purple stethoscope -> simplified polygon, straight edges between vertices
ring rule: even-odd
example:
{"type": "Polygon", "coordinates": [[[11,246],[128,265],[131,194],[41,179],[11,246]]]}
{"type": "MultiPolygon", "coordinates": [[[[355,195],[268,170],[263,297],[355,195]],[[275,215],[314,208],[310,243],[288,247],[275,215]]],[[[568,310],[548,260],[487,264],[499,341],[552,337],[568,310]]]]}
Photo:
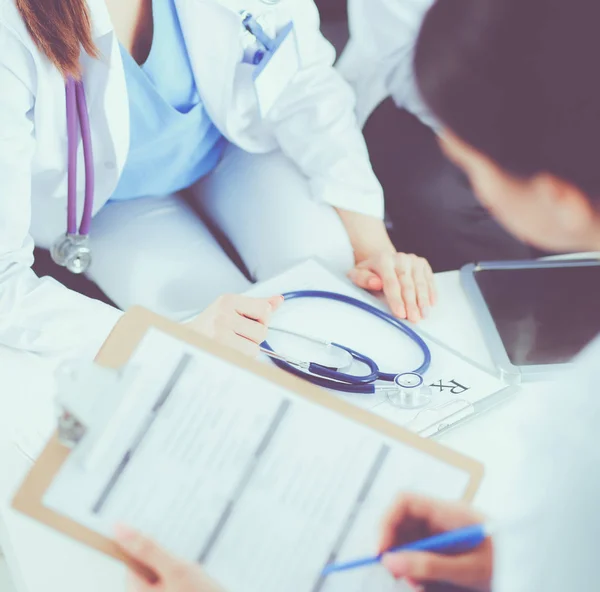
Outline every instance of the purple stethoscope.
{"type": "MultiPolygon", "coordinates": [[[[56,241],[51,250],[51,255],[54,262],[75,274],[82,274],[88,270],[92,261],[89,237],[93,212],[95,179],[90,122],[83,82],[69,77],[65,83],[68,153],[68,187],[67,232],[56,241]],[[79,229],[77,225],[77,174],[79,133],[82,139],[85,171],[85,197],[83,213],[79,229]]],[[[251,14],[242,12],[243,26],[264,45],[266,51],[270,50],[275,41],[269,39],[251,14]]],[[[258,51],[254,58],[255,65],[265,56],[265,51],[258,51]]],[[[267,4],[276,4],[281,0],[261,0],[267,4]]]]}
{"type": "Polygon", "coordinates": [[[65,267],[74,274],[83,274],[89,267],[92,260],[89,237],[93,211],[95,178],[90,122],[83,82],[69,77],[66,83],[66,100],[68,167],[68,187],[67,230],[66,235],[60,237],[53,246],[51,252],[52,258],[56,264],[65,267]],[[80,133],[82,139],[85,170],[85,197],[83,214],[79,228],[77,226],[78,221],[77,212],[77,191],[78,137],[80,133]]]}

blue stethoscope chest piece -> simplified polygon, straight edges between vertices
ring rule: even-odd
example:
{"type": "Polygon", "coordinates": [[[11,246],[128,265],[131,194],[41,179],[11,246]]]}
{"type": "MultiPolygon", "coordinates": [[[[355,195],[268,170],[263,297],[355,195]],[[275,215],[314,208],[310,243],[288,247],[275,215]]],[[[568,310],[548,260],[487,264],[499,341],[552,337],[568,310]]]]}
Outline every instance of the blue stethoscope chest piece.
{"type": "Polygon", "coordinates": [[[293,292],[284,295],[285,301],[314,298],[339,302],[368,313],[387,323],[410,339],[422,354],[422,363],[418,367],[406,372],[388,373],[381,371],[376,361],[366,355],[344,345],[306,336],[289,330],[277,329],[273,331],[303,339],[313,345],[317,344],[321,348],[318,356],[307,354],[314,359],[318,357],[318,361],[305,361],[306,357],[284,355],[276,350],[266,341],[262,346],[262,351],[272,358],[273,362],[281,368],[319,386],[345,393],[366,394],[385,393],[392,404],[404,409],[416,409],[428,405],[432,397],[430,388],[424,386],[423,376],[431,364],[431,351],[420,335],[407,325],[384,311],[360,300],[341,294],[330,292],[309,290],[293,292]],[[362,374],[352,373],[356,365],[365,369],[362,374]]]}

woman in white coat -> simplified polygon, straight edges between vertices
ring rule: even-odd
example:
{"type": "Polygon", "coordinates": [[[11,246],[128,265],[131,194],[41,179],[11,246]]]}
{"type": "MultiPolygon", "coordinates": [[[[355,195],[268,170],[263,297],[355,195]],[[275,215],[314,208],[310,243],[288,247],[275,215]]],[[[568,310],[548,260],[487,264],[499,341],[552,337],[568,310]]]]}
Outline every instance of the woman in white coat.
{"type": "MultiPolygon", "coordinates": [[[[334,52],[319,32],[319,14],[312,0],[53,0],[1,0],[0,5],[0,343],[38,352],[87,342],[97,347],[114,324],[119,312],[71,292],[49,279],[39,280],[30,269],[34,244],[50,250],[67,235],[67,249],[54,249],[56,262],[67,264],[73,240],[84,264],[88,247],[93,260],[86,273],[122,309],[137,303],[180,320],[192,317],[223,293],[243,291],[249,283],[207,228],[215,228],[233,244],[254,279],[264,279],[303,259],[317,255],[336,270],[348,272],[360,287],[385,291],[393,311],[401,317],[419,320],[434,300],[431,271],[424,259],[396,253],[384,229],[382,190],[370,167],[366,148],[355,119],[353,93],[332,67],[334,52]],[[86,164],[83,138],[70,142],[78,149],[79,179],[70,183],[77,202],[77,215],[68,207],[69,167],[65,89],[69,80],[78,101],[82,137],[89,116],[91,147],[86,164]],[[86,197],[84,171],[95,173],[93,205],[86,197]],[[189,187],[187,200],[180,192],[189,187]]],[[[257,303],[240,297],[218,301],[195,326],[235,346],[260,341],[271,310],[279,301],[257,303]]]]}

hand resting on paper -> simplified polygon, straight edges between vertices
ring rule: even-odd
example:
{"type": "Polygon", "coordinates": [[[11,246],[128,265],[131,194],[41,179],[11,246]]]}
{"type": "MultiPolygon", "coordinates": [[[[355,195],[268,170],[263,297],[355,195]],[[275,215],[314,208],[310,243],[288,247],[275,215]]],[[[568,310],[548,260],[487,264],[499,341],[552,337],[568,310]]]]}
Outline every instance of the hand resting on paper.
{"type": "Polygon", "coordinates": [[[204,335],[222,344],[233,348],[251,357],[256,357],[259,353],[259,346],[267,337],[269,323],[272,315],[284,301],[282,296],[260,299],[237,295],[223,295],[198,316],[188,323],[191,328],[204,335]]]}
{"type": "Polygon", "coordinates": [[[128,592],[223,592],[225,591],[207,577],[199,565],[185,562],[174,557],[140,534],[121,526],[117,528],[116,539],[118,544],[124,552],[150,572],[154,573],[156,577],[152,582],[135,572],[130,572],[128,592]]]}
{"type": "Polygon", "coordinates": [[[349,273],[349,278],[359,287],[372,292],[382,292],[394,315],[401,319],[406,319],[415,323],[427,318],[430,308],[436,304],[437,298],[434,275],[432,270],[427,260],[412,254],[398,253],[385,251],[368,258],[358,263],[349,273]]]}
{"type": "Polygon", "coordinates": [[[428,262],[418,255],[397,252],[389,236],[384,221],[380,218],[338,208],[337,210],[347,232],[354,251],[355,266],[347,276],[359,287],[372,292],[382,292],[392,312],[396,317],[416,323],[427,317],[430,307],[435,304],[437,297],[433,272],[428,262]]]}
{"type": "MultiPolygon", "coordinates": [[[[415,552],[384,555],[383,564],[396,578],[403,578],[415,586],[442,582],[483,592],[488,592],[491,588],[493,561],[493,542],[489,539],[473,551],[450,556],[415,552]]],[[[449,503],[412,495],[406,495],[401,497],[391,509],[384,521],[380,549],[382,553],[394,547],[448,531],[483,523],[484,517],[466,505],[458,503],[449,503]]]]}

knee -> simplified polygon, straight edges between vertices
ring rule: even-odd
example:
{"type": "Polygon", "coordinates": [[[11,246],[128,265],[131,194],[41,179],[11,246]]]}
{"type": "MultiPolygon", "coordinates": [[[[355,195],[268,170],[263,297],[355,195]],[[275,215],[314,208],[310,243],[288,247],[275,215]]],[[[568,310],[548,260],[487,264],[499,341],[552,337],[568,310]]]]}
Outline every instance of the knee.
{"type": "Polygon", "coordinates": [[[317,260],[333,272],[344,275],[354,266],[354,253],[349,237],[338,215],[332,207],[325,205],[319,205],[315,210],[319,210],[303,224],[300,220],[293,220],[294,228],[286,231],[279,240],[271,244],[257,261],[251,272],[257,281],[263,281],[281,273],[292,267],[310,259],[317,260]]]}

